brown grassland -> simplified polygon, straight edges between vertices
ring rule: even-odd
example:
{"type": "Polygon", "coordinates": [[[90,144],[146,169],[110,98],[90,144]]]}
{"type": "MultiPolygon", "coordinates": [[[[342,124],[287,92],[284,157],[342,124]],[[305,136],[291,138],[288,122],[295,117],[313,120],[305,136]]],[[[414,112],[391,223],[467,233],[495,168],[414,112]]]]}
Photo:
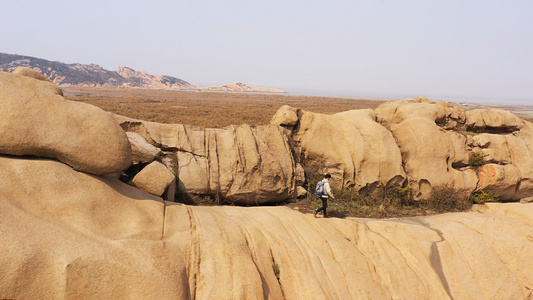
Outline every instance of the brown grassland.
{"type": "MultiPolygon", "coordinates": [[[[271,118],[281,106],[287,105],[318,113],[331,114],[356,109],[375,108],[387,100],[382,100],[305,96],[296,96],[283,94],[238,93],[226,92],[184,91],[103,88],[69,87],[63,89],[66,99],[88,103],[119,115],[141,120],[171,124],[185,124],[211,128],[221,128],[232,124],[237,125],[241,124],[256,125],[269,124],[271,118]]],[[[329,215],[333,217],[390,217],[422,215],[452,211],[461,211],[471,208],[472,200],[454,191],[440,191],[434,195],[435,199],[426,202],[412,201],[408,188],[394,187],[390,189],[380,187],[370,195],[362,196],[350,191],[334,190],[334,194],[338,196],[336,200],[331,200],[328,209],[329,215]]],[[[320,204],[312,194],[318,177],[308,179],[307,185],[309,192],[306,198],[282,204],[305,213],[312,213],[320,204]]],[[[190,204],[203,205],[212,205],[221,203],[207,197],[199,197],[190,204]]],[[[525,118],[532,122],[533,118],[525,118]]],[[[477,108],[471,106],[466,109],[477,108]]]]}
{"type": "Polygon", "coordinates": [[[295,96],[283,94],[240,93],[222,92],[186,91],[100,88],[71,87],[63,88],[66,99],[89,103],[108,111],[131,118],[161,123],[174,124],[185,124],[213,128],[219,128],[234,124],[235,125],[243,124],[254,125],[269,124],[271,118],[281,106],[287,105],[318,113],[331,114],[354,109],[373,108],[386,101],[381,100],[342,98],[303,96],[295,96]]]}

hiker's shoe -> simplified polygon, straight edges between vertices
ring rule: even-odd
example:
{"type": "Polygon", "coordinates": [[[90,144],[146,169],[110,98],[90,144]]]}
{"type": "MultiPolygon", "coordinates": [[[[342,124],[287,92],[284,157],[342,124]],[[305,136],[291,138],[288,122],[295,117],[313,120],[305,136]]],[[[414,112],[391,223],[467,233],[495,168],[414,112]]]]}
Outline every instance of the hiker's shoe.
{"type": "Polygon", "coordinates": [[[315,210],[313,213],[315,218],[317,218],[317,212],[315,210]]]}
{"type": "Polygon", "coordinates": [[[325,215],[324,214],[323,218],[329,218],[329,216],[325,215]]]}

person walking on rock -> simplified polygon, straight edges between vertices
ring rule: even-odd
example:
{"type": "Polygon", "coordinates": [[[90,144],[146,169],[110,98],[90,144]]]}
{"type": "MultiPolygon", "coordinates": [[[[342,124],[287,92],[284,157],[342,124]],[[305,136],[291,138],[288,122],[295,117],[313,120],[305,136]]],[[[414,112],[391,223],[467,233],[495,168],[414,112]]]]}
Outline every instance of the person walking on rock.
{"type": "Polygon", "coordinates": [[[318,213],[323,210],[323,214],[324,218],[328,218],[326,210],[327,206],[328,197],[329,195],[332,199],[336,199],[335,198],[332,193],[331,190],[329,182],[331,176],[329,173],[325,175],[324,179],[317,184],[316,191],[316,195],[322,202],[322,207],[319,208],[314,211],[314,216],[316,219],[318,213]]]}

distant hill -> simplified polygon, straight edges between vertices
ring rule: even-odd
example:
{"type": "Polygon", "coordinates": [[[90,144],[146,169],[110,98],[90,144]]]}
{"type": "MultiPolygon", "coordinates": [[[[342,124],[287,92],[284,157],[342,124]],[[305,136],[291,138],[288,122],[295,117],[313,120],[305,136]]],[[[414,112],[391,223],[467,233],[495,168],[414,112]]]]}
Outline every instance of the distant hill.
{"type": "Polygon", "coordinates": [[[52,61],[28,56],[0,53],[0,71],[11,72],[18,66],[23,66],[38,70],[44,75],[51,79],[55,83],[62,86],[79,86],[102,87],[122,87],[156,89],[173,89],[177,90],[190,89],[228,91],[251,92],[285,92],[278,89],[258,87],[259,88],[252,88],[246,84],[239,83],[220,86],[200,87],[175,77],[163,75],[151,75],[144,71],[137,71],[131,68],[122,66],[115,71],[109,71],[96,64],[91,64],[87,65],[78,63],[68,64],[57,61],[52,61]]]}
{"type": "Polygon", "coordinates": [[[171,76],[151,75],[143,71],[136,71],[130,68],[124,67],[119,67],[117,71],[109,71],[96,64],[91,64],[87,65],[76,63],[72,64],[68,64],[56,61],[50,61],[43,59],[25,56],[0,53],[0,71],[11,72],[18,66],[23,66],[38,70],[44,75],[51,79],[55,84],[66,86],[84,86],[107,87],[129,87],[152,88],[175,89],[188,89],[197,88],[197,86],[180,79],[171,76]]]}

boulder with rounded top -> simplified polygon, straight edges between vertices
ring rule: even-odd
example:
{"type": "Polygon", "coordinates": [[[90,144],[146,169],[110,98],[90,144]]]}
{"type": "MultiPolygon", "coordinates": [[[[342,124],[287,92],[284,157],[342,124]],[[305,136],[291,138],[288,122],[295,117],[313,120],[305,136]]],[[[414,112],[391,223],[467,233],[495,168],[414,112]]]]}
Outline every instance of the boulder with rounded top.
{"type": "Polygon", "coordinates": [[[488,129],[504,131],[509,132],[519,130],[524,126],[524,123],[519,117],[508,111],[500,109],[474,109],[466,112],[466,124],[469,129],[474,130],[484,130],[488,129]]]}
{"type": "Polygon", "coordinates": [[[298,120],[298,116],[297,114],[298,110],[288,105],[284,105],[279,109],[278,110],[272,118],[270,122],[272,124],[280,125],[285,126],[293,126],[297,124],[298,120]]]}
{"type": "Polygon", "coordinates": [[[383,182],[391,184],[401,184],[405,178],[401,162],[401,155],[392,135],[386,128],[375,122],[374,110],[368,110],[354,110],[333,115],[327,115],[300,110],[298,114],[298,125],[291,133],[291,138],[297,146],[294,150],[297,157],[301,157],[303,165],[307,167],[307,171],[321,174],[332,173],[332,185],[336,187],[348,187],[360,190],[368,190],[383,182]]]}
{"type": "Polygon", "coordinates": [[[98,175],[103,174],[120,172],[128,168],[132,161],[130,144],[124,131],[116,124],[111,114],[89,104],[65,100],[61,95],[60,90],[57,86],[50,82],[10,73],[0,72],[0,95],[4,109],[0,110],[0,153],[15,155],[31,155],[56,158],[78,170],[98,175]]]}

